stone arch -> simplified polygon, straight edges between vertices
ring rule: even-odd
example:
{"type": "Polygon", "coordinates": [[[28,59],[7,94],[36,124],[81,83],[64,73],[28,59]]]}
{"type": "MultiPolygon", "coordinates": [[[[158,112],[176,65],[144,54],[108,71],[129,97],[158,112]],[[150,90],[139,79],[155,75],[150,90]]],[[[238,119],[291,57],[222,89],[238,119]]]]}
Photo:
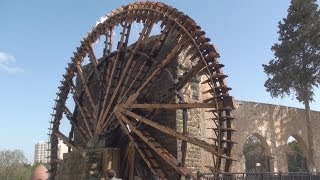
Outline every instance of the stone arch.
{"type": "MultiPolygon", "coordinates": [[[[308,156],[308,148],[305,142],[301,137],[302,136],[300,136],[296,134],[291,134],[285,138],[288,140],[286,141],[287,143],[290,137],[293,137],[297,142],[302,152],[303,156],[304,157],[306,162],[304,163],[307,163],[303,165],[307,166],[308,162],[309,160],[307,154],[308,156]]],[[[288,144],[288,142],[286,146],[285,148],[285,152],[287,152],[289,147],[288,144]]],[[[287,167],[288,165],[288,158],[287,160],[287,167]]],[[[289,169],[289,168],[290,167],[286,168],[289,169]]],[[[306,166],[306,171],[307,169],[307,168],[306,166]]]]}
{"type": "MultiPolygon", "coordinates": [[[[271,154],[271,149],[267,142],[266,138],[261,135],[257,133],[252,133],[251,137],[252,136],[254,136],[258,138],[262,145],[265,151],[266,155],[270,156],[271,154]]],[[[248,135],[247,139],[249,137],[248,135]]]]}
{"type": "MultiPolygon", "coordinates": [[[[268,169],[268,171],[273,172],[274,170],[274,164],[272,160],[273,158],[271,156],[271,148],[268,143],[266,138],[260,134],[255,132],[250,135],[246,137],[246,141],[249,137],[253,136],[257,138],[260,142],[261,143],[264,150],[264,156],[266,156],[267,165],[268,169]]],[[[244,142],[242,146],[242,150],[244,150],[245,142],[244,142]]]]}

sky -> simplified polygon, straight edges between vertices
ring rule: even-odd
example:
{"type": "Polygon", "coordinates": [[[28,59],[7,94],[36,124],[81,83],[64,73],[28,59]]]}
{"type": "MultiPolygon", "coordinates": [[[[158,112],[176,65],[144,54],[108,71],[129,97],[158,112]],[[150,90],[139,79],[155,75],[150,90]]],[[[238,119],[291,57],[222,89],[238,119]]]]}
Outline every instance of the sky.
{"type": "MultiPolygon", "coordinates": [[[[37,141],[48,141],[48,129],[55,97],[67,64],[80,42],[100,18],[120,6],[134,1],[126,0],[109,1],[95,0],[87,1],[81,0],[55,1],[33,0],[26,1],[12,0],[0,0],[0,7],[0,149],[20,149],[24,151],[29,161],[33,161],[34,146],[37,141]]],[[[193,18],[201,27],[214,45],[218,48],[221,56],[220,61],[225,65],[224,73],[228,75],[227,84],[234,89],[229,93],[239,100],[261,102],[303,108],[303,105],[296,101],[293,96],[274,99],[267,93],[264,87],[264,83],[267,78],[263,71],[262,64],[267,64],[273,57],[270,47],[277,41],[277,23],[286,16],[290,0],[244,0],[240,1],[232,0],[221,1],[215,0],[170,0],[164,0],[163,2],[176,8],[193,18]]],[[[311,104],[312,110],[320,110],[320,101],[311,104]]],[[[315,99],[319,98],[320,92],[317,88],[315,99]]]]}

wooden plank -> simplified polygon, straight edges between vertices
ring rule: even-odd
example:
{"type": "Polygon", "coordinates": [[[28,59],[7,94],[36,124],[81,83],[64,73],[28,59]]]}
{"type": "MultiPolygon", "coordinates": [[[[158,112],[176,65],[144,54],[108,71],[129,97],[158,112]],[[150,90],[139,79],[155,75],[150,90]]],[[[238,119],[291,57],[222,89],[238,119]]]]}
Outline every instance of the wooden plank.
{"type": "Polygon", "coordinates": [[[76,123],[74,121],[73,116],[70,110],[64,105],[63,107],[63,111],[65,112],[67,118],[76,130],[80,132],[81,139],[82,139],[84,143],[86,141],[84,137],[82,136],[81,132],[85,134],[87,133],[81,128],[81,131],[80,129],[76,123]],[[83,131],[85,132],[82,132],[83,131]]]}
{"type": "Polygon", "coordinates": [[[144,161],[153,175],[158,175],[156,171],[152,166],[152,165],[146,156],[142,151],[131,135],[128,129],[124,123],[121,119],[121,118],[118,113],[115,113],[115,117],[116,116],[119,123],[122,129],[127,135],[135,147],[140,156],[144,161]]]}
{"type": "Polygon", "coordinates": [[[89,135],[91,138],[93,137],[90,126],[89,127],[88,121],[86,117],[86,115],[84,111],[85,110],[83,110],[81,105],[76,97],[73,87],[71,90],[72,95],[73,93],[73,98],[78,108],[79,109],[82,116],[84,122],[87,129],[87,131],[89,135]]]}
{"type": "MultiPolygon", "coordinates": [[[[124,104],[118,105],[118,107],[128,109],[186,109],[203,108],[215,108],[215,104],[213,103],[179,103],[175,104],[124,104]]],[[[221,107],[223,106],[222,102],[219,102],[218,106],[221,107]]]]}
{"type": "Polygon", "coordinates": [[[147,38],[149,35],[151,31],[153,25],[153,21],[148,22],[150,23],[145,23],[145,25],[141,33],[140,34],[139,38],[134,47],[133,52],[132,50],[129,58],[119,80],[118,79],[117,85],[112,96],[104,113],[100,121],[103,122],[103,125],[99,127],[98,127],[97,131],[98,135],[106,125],[108,122],[108,120],[105,120],[105,119],[119,92],[119,89],[123,82],[125,77],[127,76],[126,80],[127,79],[128,79],[133,69],[132,64],[133,59],[136,53],[136,50],[140,48],[143,43],[144,38],[147,38]]]}
{"type": "Polygon", "coordinates": [[[184,41],[183,43],[177,44],[165,58],[162,62],[158,64],[158,65],[150,75],[143,83],[136,92],[129,97],[127,101],[128,104],[132,103],[137,99],[141,92],[141,91],[150,86],[150,83],[154,81],[155,79],[165,67],[173,61],[178,54],[179,52],[182,48],[184,44],[184,41]]]}
{"type": "MultiPolygon", "coordinates": [[[[145,143],[152,149],[166,162],[174,169],[179,173],[184,176],[187,175],[186,169],[178,166],[179,163],[178,162],[173,156],[168,156],[169,154],[164,153],[164,152],[165,149],[163,147],[162,149],[160,144],[156,145],[152,142],[148,141],[148,140],[142,133],[142,132],[137,129],[136,128],[130,121],[130,120],[125,117],[122,113],[118,113],[118,117],[120,117],[124,123],[126,123],[135,134],[145,143]]],[[[116,113],[117,115],[117,112],[116,113]]]]}
{"type": "Polygon", "coordinates": [[[187,168],[181,167],[179,167],[179,161],[174,157],[164,148],[159,144],[158,143],[149,141],[149,139],[131,123],[130,120],[121,113],[119,113],[119,116],[130,128],[137,136],[155,152],[166,162],[174,169],[179,173],[184,176],[191,172],[191,169],[190,172],[187,168]]]}
{"type": "Polygon", "coordinates": [[[200,147],[206,150],[207,151],[217,155],[221,155],[223,152],[224,151],[223,148],[219,149],[218,147],[208,143],[204,141],[194,137],[191,137],[187,135],[183,135],[183,134],[169,128],[165,126],[159,124],[153,121],[141,116],[134,113],[130,111],[123,109],[118,110],[121,112],[122,112],[127,115],[139,120],[139,121],[152,127],[164,133],[174,137],[178,139],[183,140],[200,147]]]}
{"type": "MultiPolygon", "coordinates": [[[[144,69],[147,62],[148,61],[144,61],[140,68],[139,69],[138,73],[136,75],[128,87],[128,88],[125,89],[125,88],[122,89],[126,91],[124,93],[122,92],[119,93],[123,96],[119,98],[117,102],[118,104],[122,102],[120,101],[124,100],[122,99],[126,97],[128,93],[131,89],[134,84],[137,80],[138,78],[141,74],[143,70],[144,69]]],[[[124,82],[127,83],[129,82],[124,82]]]]}
{"type": "Polygon", "coordinates": [[[102,68],[102,80],[99,81],[99,85],[98,89],[99,93],[98,92],[97,108],[97,119],[95,121],[94,127],[98,126],[97,125],[97,124],[99,117],[101,111],[102,95],[104,91],[104,85],[105,81],[104,78],[109,76],[106,76],[106,69],[107,69],[106,67],[108,63],[106,62],[104,62],[102,68]]]}
{"type": "Polygon", "coordinates": [[[86,50],[88,53],[89,58],[95,73],[98,80],[100,83],[100,77],[98,67],[99,62],[98,61],[96,56],[94,52],[91,44],[87,44],[89,45],[86,45],[86,50]]]}
{"type": "MultiPolygon", "coordinates": [[[[104,107],[106,102],[108,98],[110,87],[108,87],[112,85],[110,83],[112,72],[112,68],[113,68],[112,64],[115,65],[113,64],[115,63],[112,59],[107,62],[104,63],[107,63],[107,67],[105,79],[104,84],[107,84],[106,91],[104,88],[106,87],[102,86],[101,92],[103,89],[105,93],[103,98],[103,102],[100,101],[102,101],[101,97],[99,100],[98,121],[100,120],[102,115],[103,111],[102,107],[104,107]]],[[[97,127],[97,124],[96,125],[97,127]]]]}
{"type": "Polygon", "coordinates": [[[59,131],[57,131],[53,134],[60,139],[66,144],[74,150],[76,151],[81,150],[82,150],[82,148],[78,146],[70,139],[59,131]]]}
{"type": "MultiPolygon", "coordinates": [[[[183,140],[181,144],[181,166],[185,166],[186,157],[187,153],[187,141],[185,141],[183,140]]],[[[188,132],[188,128],[187,124],[188,118],[188,114],[187,109],[183,109],[182,115],[183,121],[183,135],[186,136],[187,136],[188,132]]],[[[181,98],[182,102],[184,102],[184,99],[182,95],[181,98]]]]}
{"type": "Polygon", "coordinates": [[[206,128],[209,129],[216,131],[236,131],[236,129],[230,128],[206,128]]]}
{"type": "Polygon", "coordinates": [[[203,84],[211,83],[211,81],[214,82],[216,82],[220,80],[221,79],[227,78],[229,76],[222,74],[215,74],[217,75],[213,75],[211,80],[210,76],[207,80],[206,80],[200,83],[203,84]]]}
{"type": "Polygon", "coordinates": [[[96,113],[96,109],[95,104],[92,97],[91,93],[89,89],[87,81],[83,73],[82,69],[80,65],[80,63],[78,63],[77,66],[78,76],[79,74],[81,81],[82,79],[82,83],[84,87],[85,92],[88,97],[90,104],[93,110],[92,115],[93,113],[93,117],[96,119],[97,118],[96,113]]]}
{"type": "Polygon", "coordinates": [[[110,26],[108,31],[107,31],[105,36],[106,36],[105,46],[104,51],[103,57],[104,55],[104,57],[109,55],[111,53],[112,49],[112,44],[113,28],[111,27],[110,26]]]}
{"type": "MultiPolygon", "coordinates": [[[[118,47],[116,56],[114,60],[113,60],[114,62],[111,73],[110,77],[109,77],[107,89],[105,95],[104,101],[103,102],[101,114],[99,116],[95,130],[95,132],[101,132],[102,130],[102,124],[103,124],[106,117],[109,112],[107,111],[110,109],[106,108],[107,104],[107,101],[109,93],[112,83],[116,70],[121,52],[121,50],[124,44],[123,42],[128,40],[126,40],[124,39],[128,30],[131,26],[126,22],[124,22],[123,28],[121,36],[119,43],[119,47],[118,47]]],[[[108,105],[112,104],[109,101],[108,105]]],[[[126,38],[128,38],[127,36],[126,38]]]]}
{"type": "Polygon", "coordinates": [[[130,157],[131,155],[130,159],[129,163],[130,161],[130,169],[129,176],[129,180],[134,180],[134,175],[135,161],[135,148],[132,148],[131,150],[130,157]]]}
{"type": "Polygon", "coordinates": [[[98,65],[98,61],[92,47],[92,45],[88,44],[87,46],[86,44],[86,49],[88,53],[89,58],[91,62],[95,68],[95,70],[97,70],[96,67],[98,65]]]}

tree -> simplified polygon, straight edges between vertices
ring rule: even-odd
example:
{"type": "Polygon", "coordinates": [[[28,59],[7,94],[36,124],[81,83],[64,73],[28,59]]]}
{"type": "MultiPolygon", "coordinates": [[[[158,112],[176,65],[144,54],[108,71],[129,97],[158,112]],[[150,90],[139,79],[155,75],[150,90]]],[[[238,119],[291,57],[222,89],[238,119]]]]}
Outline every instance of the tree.
{"type": "Polygon", "coordinates": [[[287,160],[288,158],[288,171],[290,172],[294,172],[305,171],[305,159],[303,155],[302,151],[297,141],[294,140],[294,141],[289,142],[288,145],[287,160]]]}
{"type": "Polygon", "coordinates": [[[272,97],[283,97],[286,95],[294,94],[294,95],[298,101],[303,103],[305,107],[307,131],[308,135],[308,150],[309,170],[314,169],[314,157],[313,138],[311,126],[310,108],[310,104],[314,99],[314,87],[318,87],[320,80],[320,16],[316,0],[292,0],[288,10],[288,16],[278,23],[279,31],[278,30],[279,38],[278,37],[279,42],[274,44],[271,49],[274,53],[275,58],[269,61],[268,65],[263,64],[264,72],[269,76],[265,83],[265,87],[272,97]]]}
{"type": "Polygon", "coordinates": [[[27,164],[27,160],[25,156],[21,150],[12,150],[14,151],[8,150],[3,150],[1,151],[0,152],[0,179],[9,180],[20,180],[29,179],[31,176],[32,171],[33,167],[31,165],[27,164]]]}
{"type": "Polygon", "coordinates": [[[247,140],[244,145],[243,152],[245,159],[246,172],[264,172],[269,171],[269,167],[268,159],[265,153],[265,150],[262,144],[258,138],[254,136],[249,136],[247,140]],[[256,166],[256,163],[260,163],[261,166],[259,167],[256,166]]]}

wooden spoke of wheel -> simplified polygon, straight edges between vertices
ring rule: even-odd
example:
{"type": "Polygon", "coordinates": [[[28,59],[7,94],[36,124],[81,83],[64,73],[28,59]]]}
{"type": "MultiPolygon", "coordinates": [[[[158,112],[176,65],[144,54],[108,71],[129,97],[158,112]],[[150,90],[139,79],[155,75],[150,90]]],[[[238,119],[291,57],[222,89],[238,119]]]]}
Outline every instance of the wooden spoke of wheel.
{"type": "MultiPolygon", "coordinates": [[[[186,109],[203,108],[215,108],[215,104],[211,103],[179,103],[177,104],[122,104],[118,105],[119,108],[134,109],[174,109],[172,110],[179,109],[186,109]]],[[[219,107],[223,106],[222,105],[218,106],[219,107]]]]}
{"type": "MultiPolygon", "coordinates": [[[[120,95],[123,95],[118,99],[117,104],[121,103],[123,99],[127,96],[128,93],[132,88],[134,84],[134,82],[135,84],[138,78],[142,73],[142,72],[146,65],[147,61],[144,61],[140,68],[139,69],[138,73],[136,75],[126,90],[124,87],[120,93],[120,95]]],[[[130,82],[126,81],[125,84],[130,82]]]]}
{"type": "Polygon", "coordinates": [[[112,49],[112,44],[113,28],[111,27],[106,28],[108,29],[105,36],[106,36],[105,47],[103,53],[104,51],[103,56],[105,57],[109,55],[111,53],[112,49]]]}
{"type": "Polygon", "coordinates": [[[203,64],[200,60],[197,64],[198,65],[193,66],[191,70],[190,70],[185,74],[181,77],[181,78],[177,83],[173,85],[171,92],[167,92],[165,97],[163,98],[163,102],[165,102],[169,99],[171,99],[174,95],[175,97],[175,92],[177,92],[181,90],[186,84],[190,82],[191,79],[195,77],[195,75],[203,68],[203,64]]]}
{"type": "Polygon", "coordinates": [[[66,136],[60,132],[58,131],[53,134],[58,137],[60,139],[66,144],[74,150],[81,150],[82,148],[77,146],[75,143],[66,136]]]}
{"type": "Polygon", "coordinates": [[[93,110],[92,114],[93,114],[94,119],[97,119],[96,111],[96,107],[91,94],[90,90],[88,86],[87,78],[84,76],[80,63],[79,63],[75,66],[77,67],[78,75],[79,75],[82,82],[82,84],[84,87],[85,92],[87,96],[89,99],[89,101],[91,105],[92,110],[93,110]]]}
{"type": "MultiPolygon", "coordinates": [[[[106,105],[108,98],[110,89],[112,84],[116,69],[118,65],[119,58],[121,53],[121,48],[123,47],[124,43],[123,44],[124,40],[126,42],[128,41],[124,38],[128,39],[127,33],[131,32],[130,31],[131,25],[126,22],[125,22],[123,26],[123,28],[121,36],[119,43],[119,45],[116,56],[114,60],[113,65],[110,76],[109,76],[107,89],[105,93],[104,100],[102,106],[102,110],[99,115],[99,118],[97,122],[97,126],[95,128],[95,132],[100,131],[99,125],[100,126],[101,126],[103,122],[102,122],[105,118],[104,114],[108,112],[103,108],[107,106],[106,105]]],[[[125,45],[126,47],[126,44],[125,45]]]]}
{"type": "MultiPolygon", "coordinates": [[[[75,129],[76,127],[76,130],[80,131],[78,132],[84,132],[86,133],[84,129],[80,126],[79,126],[74,122],[74,118],[70,110],[64,105],[63,110],[65,113],[67,118],[74,127],[75,129]]],[[[80,135],[83,141],[85,142],[86,140],[81,133],[80,134],[80,135]]],[[[88,135],[86,134],[85,134],[86,136],[88,135]]],[[[86,137],[87,139],[89,138],[87,137],[86,137]]]]}
{"type": "Polygon", "coordinates": [[[152,164],[151,163],[148,159],[146,155],[142,152],[142,150],[135,141],[131,134],[130,133],[128,129],[124,123],[121,119],[121,118],[116,112],[115,115],[116,116],[119,123],[123,131],[126,133],[130,140],[133,144],[135,148],[150,170],[153,174],[154,175],[158,175],[162,178],[165,178],[164,173],[160,171],[160,172],[154,169],[152,164]]]}
{"type": "Polygon", "coordinates": [[[178,139],[183,140],[200,147],[206,150],[207,151],[212,153],[216,155],[221,155],[224,150],[223,149],[219,150],[218,147],[216,147],[197,138],[188,136],[189,135],[183,135],[183,134],[169,128],[165,126],[159,124],[153,121],[136,114],[130,111],[123,109],[119,108],[117,111],[134,118],[145,124],[146,124],[162,132],[178,139]]]}
{"type": "Polygon", "coordinates": [[[164,160],[174,169],[182,175],[184,175],[184,176],[190,173],[190,171],[189,170],[182,167],[179,167],[179,163],[177,159],[173,157],[170,153],[164,153],[164,151],[165,149],[161,147],[161,145],[157,143],[157,145],[153,144],[156,142],[152,142],[148,140],[148,138],[143,135],[142,132],[137,129],[136,128],[130,121],[130,120],[121,113],[115,112],[120,119],[121,120],[128,125],[131,130],[145,143],[164,160]]]}
{"type": "Polygon", "coordinates": [[[91,44],[87,44],[86,46],[86,50],[88,54],[90,61],[94,70],[94,74],[95,73],[98,80],[100,83],[100,77],[98,67],[98,63],[99,63],[96,56],[94,52],[91,44]]]}
{"type": "MultiPolygon", "coordinates": [[[[160,50],[165,41],[168,36],[169,32],[172,32],[174,22],[170,25],[166,25],[164,32],[159,36],[157,36],[156,41],[153,46],[151,52],[150,50],[150,54],[155,55],[155,51],[158,50],[160,50]]],[[[141,75],[142,71],[144,68],[148,60],[150,60],[154,62],[154,63],[158,63],[159,62],[152,58],[147,54],[142,51],[140,51],[136,53],[140,55],[141,55],[147,58],[143,63],[140,68],[139,71],[131,83],[128,87],[125,93],[120,93],[122,96],[118,101],[119,104],[123,99],[127,95],[129,91],[137,80],[137,78],[141,75]]]]}
{"type": "Polygon", "coordinates": [[[180,52],[181,51],[184,44],[185,43],[183,43],[176,45],[172,50],[166,57],[156,68],[152,73],[143,83],[137,91],[128,98],[127,103],[133,103],[140,94],[143,89],[150,86],[151,82],[155,80],[155,79],[160,73],[163,68],[173,61],[173,60],[180,52]]]}
{"type": "Polygon", "coordinates": [[[89,119],[88,121],[87,116],[89,116],[85,111],[82,106],[78,100],[76,95],[74,91],[74,87],[73,89],[72,87],[71,92],[73,95],[73,97],[74,101],[78,108],[82,116],[82,118],[84,122],[86,128],[86,132],[89,133],[85,135],[89,135],[90,139],[91,138],[93,137],[93,133],[92,135],[91,129],[89,125],[89,119]]]}
{"type": "MultiPolygon", "coordinates": [[[[148,22],[146,22],[138,40],[128,60],[121,76],[117,83],[117,85],[111,98],[106,109],[105,110],[103,115],[101,119],[99,120],[97,128],[99,128],[96,130],[98,134],[100,133],[107,123],[107,120],[105,120],[106,117],[109,112],[110,109],[114,102],[115,98],[118,94],[119,89],[124,79],[127,74],[129,67],[131,67],[133,58],[135,55],[136,50],[139,49],[145,40],[149,35],[152,29],[153,23],[153,21],[148,19],[148,22]],[[100,125],[103,124],[102,126],[100,125]]],[[[130,74],[131,71],[130,70],[128,74],[130,74]]],[[[131,70],[133,69],[132,67],[131,70]]]]}

